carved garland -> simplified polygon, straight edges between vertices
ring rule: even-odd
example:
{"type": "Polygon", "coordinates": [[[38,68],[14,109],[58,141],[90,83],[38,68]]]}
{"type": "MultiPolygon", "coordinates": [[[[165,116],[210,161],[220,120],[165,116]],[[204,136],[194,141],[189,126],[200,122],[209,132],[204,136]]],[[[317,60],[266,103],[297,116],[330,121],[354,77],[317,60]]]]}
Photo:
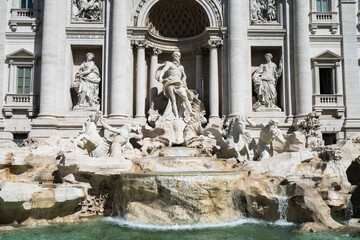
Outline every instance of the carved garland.
{"type": "MultiPolygon", "coordinates": [[[[221,15],[219,10],[214,2],[214,1],[218,1],[220,4],[220,0],[206,0],[206,1],[211,7],[216,16],[216,20],[217,20],[218,27],[221,27],[222,25],[221,15]]],[[[135,12],[134,17],[133,23],[135,27],[138,25],[138,19],[141,11],[143,7],[148,0],[141,0],[136,8],[135,12]]]]}

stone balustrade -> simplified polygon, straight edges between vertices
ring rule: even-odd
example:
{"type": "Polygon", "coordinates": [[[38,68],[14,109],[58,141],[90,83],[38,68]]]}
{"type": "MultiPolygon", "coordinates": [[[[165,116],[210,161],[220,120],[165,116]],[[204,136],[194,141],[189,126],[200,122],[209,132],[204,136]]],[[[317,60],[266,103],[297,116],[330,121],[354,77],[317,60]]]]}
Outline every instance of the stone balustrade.
{"type": "Polygon", "coordinates": [[[310,29],[313,34],[315,33],[318,28],[330,28],[332,34],[336,33],[339,27],[338,12],[311,12],[310,15],[310,29]]]}
{"type": "Polygon", "coordinates": [[[315,97],[315,106],[314,108],[316,112],[320,113],[324,110],[336,110],[337,112],[338,117],[342,117],[344,110],[345,110],[344,105],[343,95],[335,94],[317,94],[313,97],[315,97]]]}
{"type": "Polygon", "coordinates": [[[33,9],[20,9],[15,8],[11,9],[11,18],[9,21],[10,30],[14,32],[17,31],[18,26],[29,26],[30,24],[32,31],[34,31],[34,32],[38,30],[38,23],[37,19],[38,11],[33,9]]]}
{"type": "Polygon", "coordinates": [[[33,9],[11,9],[11,18],[12,20],[17,19],[32,19],[37,17],[37,12],[33,9]]]}
{"type": "Polygon", "coordinates": [[[28,116],[31,117],[33,116],[34,112],[37,108],[35,104],[36,95],[34,94],[6,94],[4,108],[4,112],[6,117],[11,117],[13,114],[13,110],[24,110],[28,112],[28,116]]]}

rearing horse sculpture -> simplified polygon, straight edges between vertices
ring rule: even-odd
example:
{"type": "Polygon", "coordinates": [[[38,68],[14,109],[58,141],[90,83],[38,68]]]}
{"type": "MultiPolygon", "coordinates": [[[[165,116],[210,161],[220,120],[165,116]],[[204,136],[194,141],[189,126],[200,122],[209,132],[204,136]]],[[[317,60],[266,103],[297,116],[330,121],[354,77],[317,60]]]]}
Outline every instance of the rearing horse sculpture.
{"type": "Polygon", "coordinates": [[[245,130],[247,119],[246,117],[236,116],[229,123],[228,127],[223,131],[216,128],[209,128],[205,130],[211,133],[215,137],[217,144],[220,148],[217,153],[218,157],[228,158],[231,157],[235,157],[239,163],[245,160],[241,156],[247,154],[248,161],[252,159],[250,155],[249,144],[251,141],[251,137],[249,133],[245,130]]]}

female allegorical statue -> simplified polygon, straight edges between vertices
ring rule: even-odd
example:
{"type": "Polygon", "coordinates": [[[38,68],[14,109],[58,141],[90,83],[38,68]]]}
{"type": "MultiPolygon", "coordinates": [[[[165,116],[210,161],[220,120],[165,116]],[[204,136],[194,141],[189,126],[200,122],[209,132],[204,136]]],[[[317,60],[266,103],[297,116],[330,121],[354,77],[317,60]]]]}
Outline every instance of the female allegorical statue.
{"type": "Polygon", "coordinates": [[[253,107],[255,111],[281,111],[276,105],[277,99],[277,93],[276,89],[277,81],[282,74],[282,60],[280,60],[279,69],[275,63],[274,64],[271,60],[273,57],[271,53],[267,53],[265,56],[267,63],[261,64],[259,68],[255,71],[252,78],[253,80],[255,93],[257,94],[257,101],[253,107]]]}
{"type": "Polygon", "coordinates": [[[92,53],[86,53],[86,60],[81,65],[79,70],[75,76],[75,80],[72,87],[76,89],[78,94],[78,99],[77,103],[74,107],[85,108],[89,107],[92,109],[97,109],[99,105],[99,84],[101,80],[100,74],[98,68],[93,60],[96,56],[92,53]]]}

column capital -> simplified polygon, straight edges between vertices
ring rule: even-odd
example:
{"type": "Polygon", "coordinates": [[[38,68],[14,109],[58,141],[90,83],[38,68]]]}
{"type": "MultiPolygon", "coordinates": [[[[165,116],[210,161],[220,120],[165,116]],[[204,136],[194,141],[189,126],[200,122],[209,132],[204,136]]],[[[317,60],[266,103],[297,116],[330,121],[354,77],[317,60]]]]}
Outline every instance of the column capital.
{"type": "Polygon", "coordinates": [[[148,46],[147,40],[143,39],[138,39],[140,40],[132,40],[131,43],[134,47],[139,48],[147,48],[148,46]]]}
{"type": "Polygon", "coordinates": [[[150,55],[160,55],[162,52],[162,50],[158,48],[155,48],[155,46],[152,50],[152,54],[150,55]]]}
{"type": "Polygon", "coordinates": [[[206,51],[205,49],[199,46],[197,47],[196,47],[191,51],[196,55],[205,55],[206,51]]]}
{"type": "Polygon", "coordinates": [[[223,44],[223,40],[219,39],[210,39],[209,41],[208,39],[208,44],[209,48],[220,48],[223,44]]]}

